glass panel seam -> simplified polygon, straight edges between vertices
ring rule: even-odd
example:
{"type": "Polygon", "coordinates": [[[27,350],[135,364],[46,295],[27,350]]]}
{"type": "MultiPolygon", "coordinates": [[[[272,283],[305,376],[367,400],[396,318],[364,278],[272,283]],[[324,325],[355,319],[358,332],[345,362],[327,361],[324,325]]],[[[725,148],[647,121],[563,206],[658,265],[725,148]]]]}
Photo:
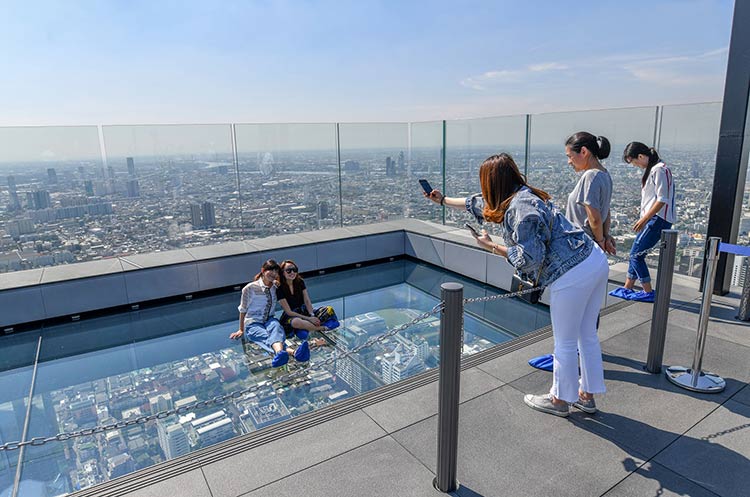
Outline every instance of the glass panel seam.
{"type": "MultiPolygon", "coordinates": [[[[22,433],[21,441],[26,441],[28,433],[33,397],[40,353],[42,340],[42,336],[40,334],[38,341],[30,387],[27,406],[22,433]]],[[[16,467],[16,470],[11,497],[17,497],[19,489],[19,485],[22,472],[22,464],[25,451],[25,446],[20,446],[16,467]]]]}

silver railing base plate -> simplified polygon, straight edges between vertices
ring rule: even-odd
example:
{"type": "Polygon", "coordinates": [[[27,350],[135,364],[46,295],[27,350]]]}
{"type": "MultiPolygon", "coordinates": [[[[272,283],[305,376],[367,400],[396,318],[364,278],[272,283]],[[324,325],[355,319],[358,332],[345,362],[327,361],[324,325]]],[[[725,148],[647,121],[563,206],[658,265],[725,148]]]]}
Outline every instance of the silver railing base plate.
{"type": "Polygon", "coordinates": [[[697,378],[697,382],[693,385],[694,379],[694,375],[691,369],[680,366],[673,366],[666,369],[665,372],[667,379],[674,384],[687,390],[704,393],[718,393],[724,390],[726,386],[725,380],[721,377],[713,373],[705,371],[699,371],[697,378]]]}

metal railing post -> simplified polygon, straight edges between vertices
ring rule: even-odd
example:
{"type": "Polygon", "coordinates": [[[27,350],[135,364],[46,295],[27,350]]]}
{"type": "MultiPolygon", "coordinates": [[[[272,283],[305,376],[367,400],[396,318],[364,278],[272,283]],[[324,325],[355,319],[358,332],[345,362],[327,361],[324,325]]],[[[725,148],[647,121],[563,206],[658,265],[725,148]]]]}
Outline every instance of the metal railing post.
{"type": "Polygon", "coordinates": [[[678,231],[669,229],[661,231],[661,239],[662,245],[660,249],[656,286],[657,290],[653,310],[649,343],[646,366],[646,370],[651,373],[660,373],[661,371],[666,333],[674,269],[674,264],[678,231]]]}
{"type": "Polygon", "coordinates": [[[447,493],[455,491],[459,486],[456,478],[457,466],[458,426],[460,382],[460,371],[463,337],[463,284],[449,282],[441,285],[441,296],[444,306],[441,313],[440,332],[440,356],[438,418],[437,473],[433,484],[439,491],[447,493]]]}
{"type": "Polygon", "coordinates": [[[692,367],[690,369],[680,366],[674,366],[667,368],[666,373],[667,379],[680,387],[693,391],[705,393],[717,393],[723,391],[726,385],[725,380],[716,374],[701,370],[707,332],[708,322],[710,317],[711,303],[718,258],[719,237],[710,237],[706,253],[706,267],[704,275],[704,283],[696,343],[692,367]]]}

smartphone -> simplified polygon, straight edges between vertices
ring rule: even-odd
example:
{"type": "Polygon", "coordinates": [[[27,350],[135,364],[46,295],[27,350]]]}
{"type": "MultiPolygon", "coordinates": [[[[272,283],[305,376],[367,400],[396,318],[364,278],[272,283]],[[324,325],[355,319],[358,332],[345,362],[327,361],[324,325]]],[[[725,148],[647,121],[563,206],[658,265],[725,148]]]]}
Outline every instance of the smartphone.
{"type": "Polygon", "coordinates": [[[426,179],[419,179],[418,181],[425,192],[428,196],[434,190],[426,179]]]}
{"type": "Polygon", "coordinates": [[[470,230],[470,231],[475,237],[479,237],[483,235],[477,231],[471,224],[467,223],[465,223],[465,227],[470,230]]]}

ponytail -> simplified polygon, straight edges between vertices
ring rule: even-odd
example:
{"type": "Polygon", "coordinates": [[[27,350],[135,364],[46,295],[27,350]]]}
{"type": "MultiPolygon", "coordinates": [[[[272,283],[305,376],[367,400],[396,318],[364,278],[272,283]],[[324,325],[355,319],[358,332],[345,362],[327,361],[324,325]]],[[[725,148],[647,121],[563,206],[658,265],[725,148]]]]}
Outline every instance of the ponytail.
{"type": "Polygon", "coordinates": [[[609,140],[603,136],[596,136],[588,132],[582,131],[572,135],[566,140],[565,145],[569,147],[577,153],[580,153],[582,148],[586,147],[597,159],[602,160],[610,156],[611,146],[609,140]]]}
{"type": "Polygon", "coordinates": [[[628,144],[625,148],[623,154],[623,160],[627,163],[636,158],[640,155],[644,155],[648,157],[648,164],[644,171],[641,179],[642,187],[644,187],[653,167],[654,166],[662,161],[656,149],[648,146],[641,142],[634,141],[628,144]]]}

